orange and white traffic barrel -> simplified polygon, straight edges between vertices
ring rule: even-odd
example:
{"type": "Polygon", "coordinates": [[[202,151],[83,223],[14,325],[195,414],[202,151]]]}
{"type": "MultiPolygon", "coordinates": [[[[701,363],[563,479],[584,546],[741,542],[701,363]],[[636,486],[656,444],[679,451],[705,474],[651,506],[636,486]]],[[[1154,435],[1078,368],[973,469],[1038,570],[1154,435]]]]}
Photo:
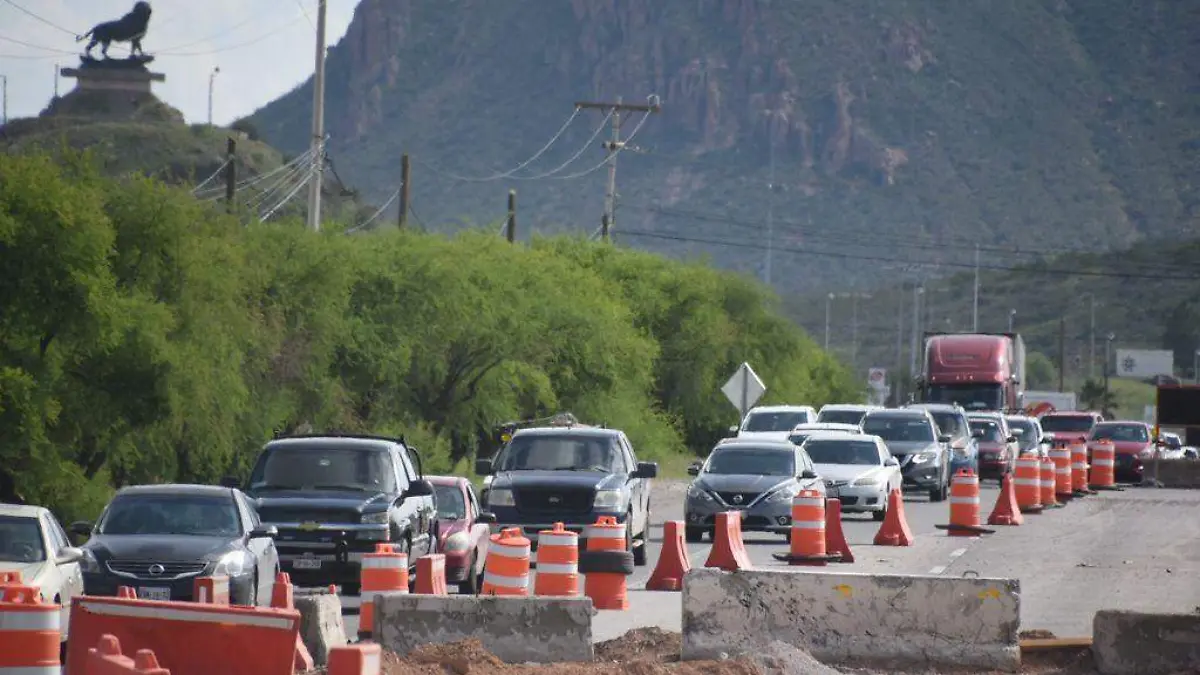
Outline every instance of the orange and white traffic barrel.
{"type": "Polygon", "coordinates": [[[592,600],[594,608],[601,610],[625,610],[629,608],[626,578],[632,572],[633,562],[626,543],[626,524],[619,523],[615,517],[601,516],[596,523],[585,528],[586,550],[581,556],[580,566],[585,575],[584,594],[592,600]]]}
{"type": "Polygon", "coordinates": [[[1055,488],[1056,482],[1054,461],[1048,457],[1040,459],[1040,491],[1041,501],[1043,508],[1051,508],[1060,506],[1055,497],[1055,488]]]}
{"type": "Polygon", "coordinates": [[[787,562],[794,566],[824,566],[831,560],[836,561],[841,559],[841,555],[828,556],[826,534],[827,516],[826,509],[827,505],[825,495],[815,490],[802,490],[793,497],[791,512],[791,524],[789,538],[789,552],[785,554],[772,554],[776,559],[787,562]]]}
{"type": "Polygon", "coordinates": [[[384,592],[409,593],[409,563],[407,553],[397,552],[393,544],[377,544],[374,553],[364,554],[360,574],[360,605],[358,633],[360,637],[368,637],[372,635],[374,624],[375,598],[384,592]]]}
{"type": "Polygon", "coordinates": [[[566,529],[563,522],[553,524],[553,529],[540,531],[538,535],[538,558],[536,566],[535,594],[542,596],[577,596],[579,591],[579,565],[578,534],[566,529]]]}
{"type": "Polygon", "coordinates": [[[1089,486],[1094,489],[1110,490],[1116,486],[1115,475],[1115,445],[1111,440],[1103,439],[1092,444],[1091,449],[1092,456],[1089,480],[1089,486]]]}
{"type": "Polygon", "coordinates": [[[1064,502],[1070,500],[1073,496],[1073,480],[1070,450],[1066,447],[1059,446],[1052,449],[1049,454],[1055,465],[1055,493],[1057,501],[1064,502]]]}
{"type": "Polygon", "coordinates": [[[38,589],[30,586],[7,585],[0,590],[0,675],[60,675],[61,619],[60,605],[41,602],[38,589]]]}
{"type": "Polygon", "coordinates": [[[1014,486],[1017,505],[1021,513],[1036,513],[1042,511],[1041,494],[1041,461],[1037,454],[1027,453],[1019,456],[1016,462],[1015,469],[1014,486]]]}
{"type": "Polygon", "coordinates": [[[1087,447],[1086,443],[1081,439],[1072,443],[1070,447],[1071,462],[1072,492],[1077,495],[1084,495],[1089,493],[1088,486],[1088,470],[1087,447]]]}
{"type": "Polygon", "coordinates": [[[484,578],[481,595],[511,596],[529,596],[529,577],[531,550],[531,541],[522,535],[520,528],[507,528],[491,536],[485,565],[484,578]]]}
{"type": "Polygon", "coordinates": [[[993,533],[995,531],[981,526],[981,514],[979,476],[972,469],[961,469],[952,476],[949,497],[950,523],[945,525],[935,525],[936,528],[946,530],[948,535],[962,537],[993,533]]]}

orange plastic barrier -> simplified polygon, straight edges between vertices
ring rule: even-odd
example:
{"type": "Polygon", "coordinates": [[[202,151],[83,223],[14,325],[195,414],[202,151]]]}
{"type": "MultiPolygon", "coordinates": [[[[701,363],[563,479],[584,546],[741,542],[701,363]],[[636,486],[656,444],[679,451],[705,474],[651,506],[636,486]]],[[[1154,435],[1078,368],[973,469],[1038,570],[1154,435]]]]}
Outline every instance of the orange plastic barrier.
{"type": "MultiPolygon", "coordinates": [[[[972,537],[995,532],[981,526],[980,491],[978,475],[970,469],[961,469],[954,474],[951,480],[949,500],[950,504],[950,523],[945,525],[936,525],[937,528],[946,530],[949,536],[972,537]]],[[[1005,475],[1005,481],[1010,478],[1005,475]]]]}
{"type": "MultiPolygon", "coordinates": [[[[626,574],[614,571],[598,572],[585,567],[584,594],[591,599],[595,608],[599,610],[615,610],[621,611],[629,609],[626,574]]],[[[613,552],[626,553],[626,524],[619,523],[615,517],[603,516],[598,518],[596,523],[585,528],[586,552],[613,552]]]]}
{"type": "Polygon", "coordinates": [[[1073,480],[1071,462],[1071,452],[1065,447],[1054,447],[1049,454],[1055,465],[1055,494],[1058,501],[1065,503],[1073,497],[1073,480]]]}
{"type": "Polygon", "coordinates": [[[130,599],[137,599],[136,589],[128,586],[119,586],[117,590],[117,596],[115,597],[130,599]]]}
{"type": "Polygon", "coordinates": [[[414,591],[418,594],[447,595],[447,590],[445,568],[445,556],[441,554],[431,554],[418,558],[416,569],[416,585],[414,591]]]}
{"type": "MultiPolygon", "coordinates": [[[[278,609],[294,610],[294,587],[290,580],[290,574],[280,571],[273,582],[270,607],[278,609]]],[[[296,647],[294,661],[295,672],[306,672],[315,668],[315,663],[301,636],[297,635],[296,647]]]]}
{"type": "Polygon", "coordinates": [[[1012,475],[1005,475],[1002,480],[1002,487],[993,510],[988,519],[988,525],[1018,526],[1023,524],[1023,517],[1019,508],[1013,483],[1012,475]]]}
{"type": "Polygon", "coordinates": [[[70,639],[68,643],[67,675],[87,675],[88,649],[107,634],[116,637],[127,651],[152,649],[161,664],[175,675],[290,675],[293,671],[296,644],[299,636],[300,616],[295,610],[212,605],[187,602],[171,602],[85,596],[74,599],[70,612],[70,639]]]}
{"type": "Polygon", "coordinates": [[[1085,495],[1091,493],[1088,489],[1088,471],[1087,446],[1083,439],[1072,443],[1070,447],[1071,463],[1072,489],[1073,493],[1079,496],[1085,495]]]}
{"type": "Polygon", "coordinates": [[[826,502],[826,549],[828,554],[838,554],[840,563],[854,563],[855,559],[844,532],[840,499],[828,498],[826,502]]]}
{"type": "Polygon", "coordinates": [[[0,675],[60,675],[61,606],[42,602],[37,588],[10,584],[0,588],[0,675]]]}
{"type": "Polygon", "coordinates": [[[901,489],[893,489],[888,495],[888,509],[884,520],[873,541],[875,546],[911,546],[913,541],[913,536],[906,520],[901,489]]]}
{"type": "Polygon", "coordinates": [[[1019,456],[1016,462],[1014,483],[1016,503],[1022,513],[1037,513],[1042,511],[1041,494],[1041,461],[1037,454],[1026,453],[1019,456]]]}
{"type": "Polygon", "coordinates": [[[217,577],[197,577],[193,583],[193,601],[200,603],[226,605],[230,605],[230,597],[229,580],[227,576],[217,577]]]}
{"type": "Polygon", "coordinates": [[[507,528],[490,536],[490,543],[485,564],[484,581],[481,591],[481,595],[525,596],[529,595],[529,578],[531,547],[530,539],[524,537],[520,528],[507,528]]]}
{"type": "Polygon", "coordinates": [[[1055,495],[1056,475],[1055,463],[1052,459],[1047,458],[1040,460],[1041,481],[1040,488],[1040,498],[1043,508],[1056,508],[1062,506],[1058,502],[1055,495]]]}
{"type": "Polygon", "coordinates": [[[0,587],[11,585],[22,585],[22,576],[19,570],[12,570],[10,571],[0,571],[0,587]]]}
{"type": "Polygon", "coordinates": [[[826,499],[821,492],[814,490],[802,490],[793,497],[791,512],[791,526],[789,536],[789,552],[785,554],[773,554],[774,558],[794,566],[825,566],[831,559],[836,560],[841,557],[837,554],[830,556],[827,552],[827,527],[826,499]]]}
{"type": "Polygon", "coordinates": [[[407,554],[396,551],[394,545],[382,543],[376,545],[375,553],[364,554],[360,572],[360,607],[358,635],[362,638],[368,637],[372,634],[374,623],[374,597],[383,592],[409,593],[409,564],[407,554]]]}
{"type": "Polygon", "coordinates": [[[342,646],[332,648],[329,653],[327,668],[328,675],[380,675],[382,653],[380,645],[373,643],[358,643],[350,645],[342,646]]]}
{"type": "Polygon", "coordinates": [[[685,539],[685,523],[681,521],[665,521],[664,526],[664,533],[661,552],[655,568],[646,584],[646,589],[654,591],[681,591],[683,578],[692,567],[685,539]]]}
{"type": "Polygon", "coordinates": [[[122,654],[119,640],[114,635],[103,635],[97,647],[88,649],[87,675],[170,675],[170,671],[160,666],[153,651],[144,649],[138,651],[132,660],[122,654]]]}
{"type": "Polygon", "coordinates": [[[717,513],[713,534],[713,544],[705,564],[706,568],[717,568],[727,571],[731,571],[751,569],[752,565],[744,545],[741,528],[741,513],[737,511],[717,513]]]}
{"type": "Polygon", "coordinates": [[[578,562],[579,558],[578,535],[566,529],[564,523],[553,523],[553,529],[540,531],[534,594],[545,596],[576,596],[579,592],[579,577],[578,562]]]}
{"type": "Polygon", "coordinates": [[[1100,490],[1107,490],[1115,488],[1116,484],[1115,477],[1115,461],[1116,453],[1114,444],[1111,440],[1106,439],[1095,442],[1091,447],[1092,458],[1089,479],[1089,488],[1100,490]]]}

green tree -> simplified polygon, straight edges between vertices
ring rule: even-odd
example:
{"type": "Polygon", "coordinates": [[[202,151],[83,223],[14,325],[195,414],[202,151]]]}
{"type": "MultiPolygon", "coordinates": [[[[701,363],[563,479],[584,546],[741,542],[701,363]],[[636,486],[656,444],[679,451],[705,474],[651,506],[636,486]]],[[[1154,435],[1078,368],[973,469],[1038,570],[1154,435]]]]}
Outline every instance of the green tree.
{"type": "Polygon", "coordinates": [[[1033,390],[1049,390],[1054,389],[1058,386],[1059,374],[1058,368],[1050,358],[1039,352],[1029,352],[1026,358],[1026,375],[1027,379],[1026,388],[1033,390]]]}
{"type": "MultiPolygon", "coordinates": [[[[1200,348],[1200,305],[1194,299],[1187,299],[1176,304],[1162,322],[1161,328],[1162,332],[1161,344],[1162,348],[1171,350],[1174,355],[1174,362],[1186,368],[1191,369],[1196,351],[1200,348]]],[[[1194,378],[1196,373],[1190,373],[1194,378]]]]}
{"type": "Polygon", "coordinates": [[[1088,379],[1083,385],[1080,392],[1080,399],[1085,409],[1099,411],[1106,417],[1113,417],[1118,405],[1117,396],[1110,390],[1106,390],[1103,382],[1088,379]]]}

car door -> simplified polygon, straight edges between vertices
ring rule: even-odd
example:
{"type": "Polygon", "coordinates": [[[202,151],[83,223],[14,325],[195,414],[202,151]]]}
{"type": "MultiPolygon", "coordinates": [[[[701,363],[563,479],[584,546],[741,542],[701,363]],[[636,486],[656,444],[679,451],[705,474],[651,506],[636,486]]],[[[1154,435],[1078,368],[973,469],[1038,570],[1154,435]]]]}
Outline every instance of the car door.
{"type": "MultiPolygon", "coordinates": [[[[416,556],[435,553],[437,545],[434,527],[436,517],[431,497],[406,497],[401,504],[402,513],[406,513],[412,537],[412,559],[410,563],[415,565],[416,556]]],[[[407,452],[399,451],[394,454],[397,461],[393,461],[397,471],[397,484],[401,495],[408,491],[409,485],[419,477],[407,452]]]]}
{"type": "Polygon", "coordinates": [[[879,460],[885,467],[885,474],[887,477],[887,488],[889,495],[892,490],[901,488],[901,477],[899,465],[887,467],[886,463],[892,456],[886,445],[880,442],[876,442],[877,451],[879,454],[879,460]]]}
{"type": "Polygon", "coordinates": [[[485,559],[486,549],[490,534],[490,527],[485,523],[478,522],[481,509],[473,487],[469,482],[463,480],[462,489],[464,493],[469,528],[468,534],[471,547],[476,553],[476,573],[482,571],[485,559]]]}
{"type": "Polygon", "coordinates": [[[246,495],[235,490],[235,498],[246,537],[246,547],[255,558],[257,575],[257,596],[259,607],[269,603],[278,564],[278,556],[274,540],[270,538],[249,538],[249,534],[262,526],[258,513],[246,495]]]}
{"type": "MultiPolygon", "coordinates": [[[[76,561],[64,564],[54,564],[54,594],[48,594],[51,601],[57,594],[60,603],[64,609],[64,621],[67,617],[72,598],[83,594],[83,582],[80,562],[76,561]]],[[[52,563],[63,554],[64,549],[71,548],[71,543],[64,530],[53,515],[45,514],[42,520],[42,528],[50,544],[47,549],[50,553],[49,558],[52,563]]]]}
{"type": "MultiPolygon", "coordinates": [[[[641,523],[641,529],[635,528],[633,535],[648,532],[649,524],[648,520],[649,492],[646,478],[630,478],[631,506],[633,510],[633,523],[629,523],[631,528],[636,523],[641,523]]],[[[620,461],[626,466],[625,471],[627,475],[634,473],[637,467],[637,460],[631,444],[626,436],[622,432],[618,437],[618,448],[620,455],[620,461]]]]}

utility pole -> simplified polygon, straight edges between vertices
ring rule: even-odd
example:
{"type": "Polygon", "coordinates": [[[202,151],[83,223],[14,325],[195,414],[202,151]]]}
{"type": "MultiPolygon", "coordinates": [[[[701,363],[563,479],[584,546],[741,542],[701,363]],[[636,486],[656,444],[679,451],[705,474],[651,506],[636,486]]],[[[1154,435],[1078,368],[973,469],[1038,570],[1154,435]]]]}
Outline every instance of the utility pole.
{"type": "Polygon", "coordinates": [[[773,237],[773,217],[775,182],[775,146],[772,137],[768,131],[769,141],[769,168],[767,230],[767,243],[764,270],[765,284],[770,287],[772,283],[773,237]]]}
{"type": "Polygon", "coordinates": [[[978,332],[979,306],[980,274],[980,252],[979,245],[975,244],[975,264],[974,279],[973,302],[972,325],[972,332],[978,332]]]}
{"type": "Polygon", "coordinates": [[[308,210],[308,228],[319,232],[321,224],[321,201],[322,179],[325,157],[323,148],[324,144],[324,107],[325,85],[326,35],[326,20],[327,0],[318,0],[314,83],[313,87],[314,93],[311,148],[313,164],[309,181],[308,210]]]}
{"type": "Polygon", "coordinates": [[[911,355],[910,372],[915,376],[918,371],[919,329],[921,321],[921,302],[924,291],[923,283],[921,284],[915,284],[913,289],[914,297],[912,323],[911,355]]]}
{"type": "Polygon", "coordinates": [[[1089,380],[1094,381],[1094,375],[1096,355],[1095,313],[1096,304],[1094,294],[1089,294],[1090,304],[1090,329],[1089,380]]]}
{"type": "Polygon", "coordinates": [[[0,118],[0,126],[8,124],[8,108],[7,79],[7,75],[0,74],[0,99],[2,99],[2,104],[0,104],[2,115],[0,118]]]}
{"type": "Polygon", "coordinates": [[[824,337],[824,350],[828,352],[830,344],[831,305],[835,295],[834,293],[830,292],[827,296],[825,316],[824,337]]]}
{"type": "Polygon", "coordinates": [[[403,153],[401,160],[401,182],[399,198],[399,210],[398,227],[402,230],[406,228],[410,201],[411,171],[410,160],[408,153],[403,153]]]}
{"type": "Polygon", "coordinates": [[[227,210],[230,214],[234,212],[234,201],[236,190],[236,141],[232,136],[227,139],[227,161],[225,169],[225,197],[227,210]]]}
{"type": "Polygon", "coordinates": [[[904,284],[901,284],[901,291],[898,295],[897,310],[896,354],[896,363],[897,373],[902,368],[903,360],[904,303],[905,294],[904,293],[904,284]]]}
{"type": "Polygon", "coordinates": [[[1015,317],[1017,313],[1017,309],[1011,309],[1009,314],[1008,325],[1008,332],[1011,333],[1014,331],[1015,317]]]}
{"type": "Polygon", "coordinates": [[[59,83],[60,67],[58,63],[54,63],[54,99],[59,99],[59,83]]]}
{"type": "Polygon", "coordinates": [[[620,139],[620,125],[621,113],[625,111],[652,113],[657,113],[662,110],[658,103],[642,105],[625,104],[619,96],[616,103],[579,101],[575,103],[575,108],[604,110],[612,112],[612,139],[603,145],[609,156],[609,167],[604,212],[602,219],[602,236],[605,241],[609,239],[612,227],[615,225],[616,179],[617,154],[624,149],[624,143],[620,139]]]}
{"type": "Polygon", "coordinates": [[[508,215],[506,223],[506,238],[509,243],[514,243],[516,231],[516,191],[510,189],[508,193],[508,215]]]}
{"type": "Polygon", "coordinates": [[[1059,382],[1058,391],[1061,392],[1065,391],[1066,351],[1066,322],[1065,318],[1060,318],[1059,335],[1059,382]]]}
{"type": "Polygon", "coordinates": [[[208,95],[207,120],[209,126],[213,126],[213,102],[215,77],[220,71],[220,67],[214,67],[209,76],[208,95]]]}

